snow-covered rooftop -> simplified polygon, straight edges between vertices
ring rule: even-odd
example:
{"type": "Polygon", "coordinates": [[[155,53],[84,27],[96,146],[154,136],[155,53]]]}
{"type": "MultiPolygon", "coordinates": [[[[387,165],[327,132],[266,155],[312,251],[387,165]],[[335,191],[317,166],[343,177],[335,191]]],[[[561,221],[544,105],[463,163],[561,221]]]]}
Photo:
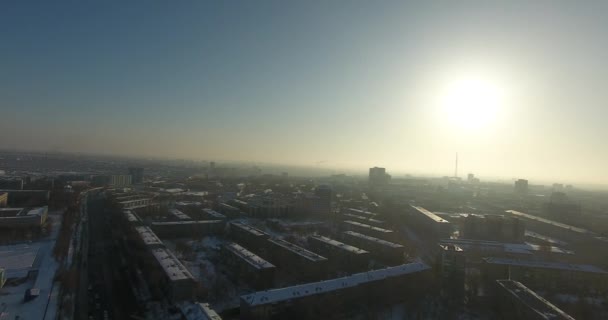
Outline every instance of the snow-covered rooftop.
{"type": "Polygon", "coordinates": [[[269,262],[260,257],[243,247],[236,243],[231,242],[225,245],[225,249],[228,250],[248,263],[252,266],[257,269],[264,269],[275,268],[275,266],[269,262]]]}
{"type": "Polygon", "coordinates": [[[373,230],[377,232],[384,233],[386,234],[393,233],[393,230],[391,230],[385,229],[362,223],[350,220],[345,220],[344,223],[357,226],[359,227],[368,229],[373,230]]]}
{"type": "Polygon", "coordinates": [[[319,261],[323,261],[327,260],[327,258],[305,249],[301,247],[287,241],[280,239],[269,239],[270,242],[283,248],[299,255],[309,260],[314,262],[319,261]]]}
{"type": "Polygon", "coordinates": [[[573,254],[573,251],[567,250],[553,246],[543,246],[527,243],[507,243],[492,241],[465,239],[442,239],[440,243],[446,243],[458,245],[466,250],[467,249],[488,250],[486,251],[498,250],[509,253],[522,254],[532,254],[533,251],[546,251],[558,254],[573,254]]]}
{"type": "Polygon", "coordinates": [[[369,211],[353,208],[347,208],[346,210],[350,213],[352,214],[368,216],[369,217],[373,217],[377,215],[376,213],[373,213],[369,211]]]}
{"type": "Polygon", "coordinates": [[[567,230],[582,234],[591,236],[596,239],[604,242],[608,242],[608,238],[600,236],[593,232],[589,230],[582,228],[569,225],[551,220],[544,218],[528,214],[514,210],[506,210],[506,212],[516,216],[525,218],[531,220],[537,221],[567,230]]]}
{"type": "Polygon", "coordinates": [[[419,262],[407,264],[355,274],[350,276],[317,282],[303,284],[289,287],[256,292],[248,295],[241,296],[242,301],[251,306],[269,304],[324,293],[357,286],[365,283],[417,272],[430,269],[429,265],[419,262]]]}
{"type": "Polygon", "coordinates": [[[243,230],[252,234],[253,235],[262,237],[263,236],[269,236],[269,235],[262,231],[252,226],[242,222],[234,221],[230,223],[232,227],[233,226],[243,230]]]}
{"type": "Polygon", "coordinates": [[[169,212],[175,217],[180,220],[191,220],[191,217],[181,211],[177,209],[170,209],[169,212]]]}
{"type": "Polygon", "coordinates": [[[377,238],[363,234],[357,232],[351,231],[345,231],[344,234],[346,234],[362,239],[364,239],[371,242],[375,242],[389,247],[398,248],[403,248],[403,245],[391,242],[377,238]]]}
{"type": "Polygon", "coordinates": [[[12,245],[0,246],[0,267],[5,269],[5,274],[7,278],[18,278],[26,276],[30,270],[37,268],[37,263],[36,259],[41,245],[35,244],[30,245],[28,244],[21,244],[19,245],[12,245]]]}
{"type": "Polygon", "coordinates": [[[151,250],[154,257],[159,263],[170,280],[174,281],[190,279],[194,280],[193,276],[181,262],[168,250],[164,248],[158,248],[151,250]]]}
{"type": "Polygon", "coordinates": [[[592,265],[580,264],[573,264],[558,262],[550,262],[531,260],[515,259],[503,258],[489,257],[483,259],[486,263],[503,265],[518,266],[537,268],[541,268],[561,270],[603,274],[608,274],[606,270],[592,265]]]}
{"type": "Polygon", "coordinates": [[[419,213],[423,215],[437,223],[449,223],[448,221],[442,218],[428,210],[422,207],[412,205],[411,207],[417,211],[419,213]]]}
{"type": "Polygon", "coordinates": [[[368,251],[349,245],[333,239],[326,237],[318,235],[315,235],[308,237],[324,243],[331,246],[347,251],[354,254],[368,254],[368,251]]]}
{"type": "Polygon", "coordinates": [[[513,297],[519,300],[524,304],[535,312],[540,318],[550,320],[556,320],[560,319],[565,320],[575,320],[573,318],[531,290],[521,283],[513,280],[497,280],[497,283],[513,297]]]}
{"type": "Polygon", "coordinates": [[[365,221],[378,224],[383,224],[384,222],[384,221],[368,217],[349,213],[344,213],[343,216],[363,221],[365,221]]]}
{"type": "Polygon", "coordinates": [[[158,245],[162,245],[163,244],[161,240],[158,237],[149,227],[145,226],[138,226],[134,228],[146,246],[158,245]]]}
{"type": "Polygon", "coordinates": [[[210,224],[216,224],[223,223],[223,221],[221,220],[199,220],[197,221],[192,220],[188,221],[173,221],[153,222],[150,224],[153,226],[157,226],[176,225],[189,224],[193,225],[210,224]]]}
{"type": "Polygon", "coordinates": [[[226,216],[214,210],[207,208],[203,208],[205,209],[202,209],[205,213],[217,219],[225,219],[226,217],[226,216]]]}

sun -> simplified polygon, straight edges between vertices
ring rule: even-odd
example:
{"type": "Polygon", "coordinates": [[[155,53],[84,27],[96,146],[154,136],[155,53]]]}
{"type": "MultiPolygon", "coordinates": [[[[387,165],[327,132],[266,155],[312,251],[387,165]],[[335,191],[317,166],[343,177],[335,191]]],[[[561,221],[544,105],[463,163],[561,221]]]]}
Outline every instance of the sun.
{"type": "Polygon", "coordinates": [[[504,93],[502,88],[498,85],[490,80],[477,76],[470,76],[459,79],[448,84],[444,92],[441,96],[441,113],[445,115],[450,122],[460,127],[470,129],[477,129],[489,126],[496,120],[503,106],[504,98],[504,93]]]}

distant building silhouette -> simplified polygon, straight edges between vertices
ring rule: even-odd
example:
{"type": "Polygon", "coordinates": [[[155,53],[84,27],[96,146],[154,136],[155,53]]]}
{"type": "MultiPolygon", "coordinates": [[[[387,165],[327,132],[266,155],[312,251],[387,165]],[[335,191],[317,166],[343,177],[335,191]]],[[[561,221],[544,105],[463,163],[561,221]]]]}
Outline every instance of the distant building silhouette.
{"type": "Polygon", "coordinates": [[[131,181],[133,184],[142,183],[143,181],[144,169],[140,167],[130,167],[128,170],[132,178],[131,181]]]}
{"type": "Polygon", "coordinates": [[[332,190],[330,186],[328,185],[320,185],[315,188],[315,196],[317,196],[319,200],[319,204],[318,205],[319,211],[323,213],[330,213],[331,211],[332,194],[332,190]]]}
{"type": "Polygon", "coordinates": [[[519,180],[515,181],[514,188],[515,193],[521,195],[526,195],[528,192],[528,180],[522,179],[517,179],[519,180]]]}
{"type": "Polygon", "coordinates": [[[386,173],[386,169],[384,168],[378,167],[374,167],[369,169],[369,182],[370,186],[382,186],[387,185],[390,180],[391,176],[386,173]]]}

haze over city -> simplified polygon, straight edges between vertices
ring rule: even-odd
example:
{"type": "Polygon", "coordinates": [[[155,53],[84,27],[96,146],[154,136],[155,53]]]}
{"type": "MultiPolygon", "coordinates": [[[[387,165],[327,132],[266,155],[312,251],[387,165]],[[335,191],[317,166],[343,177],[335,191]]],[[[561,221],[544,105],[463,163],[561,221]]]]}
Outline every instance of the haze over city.
{"type": "Polygon", "coordinates": [[[247,2],[113,3],[45,2],[13,1],[0,4],[0,93],[3,115],[0,119],[0,148],[198,159],[217,159],[313,166],[362,170],[376,164],[392,168],[392,172],[452,175],[456,152],[460,157],[460,172],[510,179],[520,177],[550,181],[603,184],[608,177],[608,146],[602,138],[608,136],[606,125],[608,92],[602,88],[608,73],[605,62],[608,3],[604,2],[540,1],[413,3],[398,1],[366,2],[247,2]]]}

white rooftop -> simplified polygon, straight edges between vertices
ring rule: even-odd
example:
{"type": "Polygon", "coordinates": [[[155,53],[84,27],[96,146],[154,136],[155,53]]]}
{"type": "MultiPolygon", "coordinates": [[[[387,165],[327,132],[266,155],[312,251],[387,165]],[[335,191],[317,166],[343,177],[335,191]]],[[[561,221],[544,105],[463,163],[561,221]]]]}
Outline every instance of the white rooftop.
{"type": "Polygon", "coordinates": [[[314,262],[319,261],[323,261],[327,260],[327,258],[305,249],[290,242],[280,239],[269,239],[270,242],[275,244],[283,248],[299,255],[309,260],[314,262]]]}
{"type": "Polygon", "coordinates": [[[412,206],[414,205],[410,206],[417,211],[435,222],[440,223],[449,223],[448,221],[442,218],[428,210],[422,207],[418,206],[412,206]]]}
{"type": "Polygon", "coordinates": [[[4,268],[6,277],[9,278],[17,277],[18,278],[26,276],[29,271],[36,268],[36,260],[40,247],[38,244],[21,244],[19,245],[10,245],[0,246],[0,268],[4,268]]]}
{"type": "Polygon", "coordinates": [[[347,234],[363,239],[390,247],[397,248],[403,248],[403,245],[391,242],[381,239],[370,236],[356,232],[352,231],[346,231],[343,233],[347,234]]]}
{"type": "Polygon", "coordinates": [[[497,283],[513,296],[534,311],[541,319],[552,320],[556,320],[560,319],[565,320],[575,320],[573,318],[534,292],[521,283],[513,280],[497,280],[497,283]]]}
{"type": "Polygon", "coordinates": [[[372,230],[383,233],[393,233],[393,230],[385,229],[362,223],[350,220],[349,220],[342,221],[347,224],[354,225],[358,226],[362,228],[366,228],[372,230]]]}
{"type": "Polygon", "coordinates": [[[215,218],[221,219],[225,219],[226,217],[226,216],[214,210],[207,208],[203,208],[205,209],[202,209],[205,213],[215,218]]]}
{"type": "Polygon", "coordinates": [[[144,243],[144,244],[148,246],[153,245],[161,245],[163,244],[161,240],[158,237],[149,227],[145,226],[138,226],[134,228],[144,243]]]}
{"type": "Polygon", "coordinates": [[[181,211],[177,209],[170,209],[169,212],[178,219],[181,220],[191,220],[190,216],[189,216],[181,211]]]}
{"type": "Polygon", "coordinates": [[[310,236],[310,238],[315,239],[331,246],[350,252],[356,254],[366,254],[369,252],[362,249],[349,245],[333,239],[327,237],[316,235],[312,235],[314,236],[310,236]]]}
{"type": "Polygon", "coordinates": [[[164,248],[157,248],[152,250],[152,254],[159,263],[170,280],[174,281],[190,279],[194,280],[193,276],[181,262],[168,250],[164,248]]]}
{"type": "Polygon", "coordinates": [[[262,269],[275,268],[275,266],[269,262],[260,257],[243,247],[236,243],[231,242],[225,245],[225,248],[241,258],[257,269],[262,269]]]}
{"type": "Polygon", "coordinates": [[[465,239],[442,239],[441,243],[455,244],[465,249],[494,250],[501,250],[508,253],[523,254],[532,254],[533,251],[546,251],[558,254],[571,254],[575,253],[572,251],[553,246],[543,246],[527,243],[507,243],[492,241],[465,239]]]}
{"type": "Polygon", "coordinates": [[[488,258],[484,258],[485,262],[493,264],[528,267],[537,268],[541,268],[561,270],[603,274],[608,274],[606,270],[592,265],[578,264],[573,264],[558,262],[551,262],[528,260],[518,259],[500,258],[490,257],[488,258]]]}
{"type": "Polygon", "coordinates": [[[304,284],[289,287],[256,292],[248,295],[241,296],[241,299],[249,305],[254,306],[274,303],[324,293],[357,286],[365,283],[417,272],[430,269],[429,265],[419,262],[376,270],[354,274],[350,276],[323,281],[304,284]]]}
{"type": "Polygon", "coordinates": [[[153,227],[154,226],[177,225],[190,224],[196,224],[200,225],[205,224],[214,224],[223,223],[223,221],[221,220],[201,220],[193,221],[195,220],[191,220],[189,221],[172,221],[152,222],[153,227]]]}

